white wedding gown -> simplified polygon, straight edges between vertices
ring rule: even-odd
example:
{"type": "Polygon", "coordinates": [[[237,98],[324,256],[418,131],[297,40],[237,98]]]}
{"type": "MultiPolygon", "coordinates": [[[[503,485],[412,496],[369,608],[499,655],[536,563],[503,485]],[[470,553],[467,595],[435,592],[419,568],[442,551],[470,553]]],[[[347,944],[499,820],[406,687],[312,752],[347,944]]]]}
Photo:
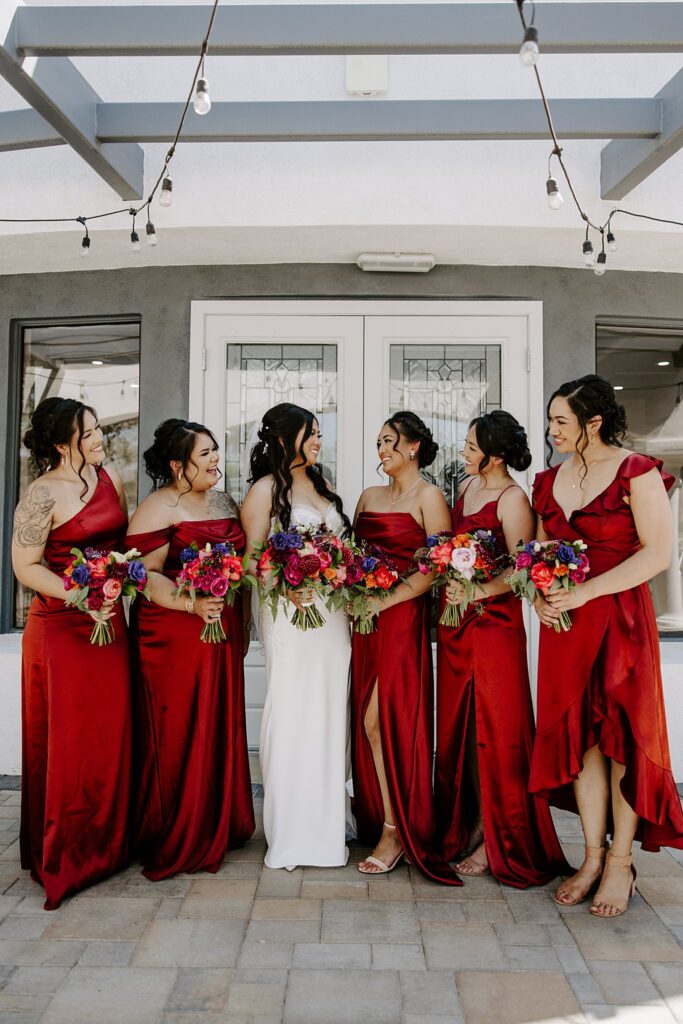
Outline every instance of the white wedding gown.
{"type": "MultiPolygon", "coordinates": [[[[349,773],[347,751],[351,643],[347,615],[342,611],[328,611],[318,596],[315,600],[325,620],[324,626],[303,632],[289,623],[295,606],[283,601],[274,621],[269,604],[261,604],[259,634],[264,646],[266,670],[266,694],[260,738],[260,757],[264,794],[264,829],[268,847],[265,862],[267,867],[292,869],[298,865],[343,866],[347,860],[346,833],[350,817],[346,784],[349,773]]],[[[291,524],[315,528],[323,522],[318,510],[300,505],[292,507],[291,524]]],[[[334,506],[330,504],[325,522],[338,535],[344,526],[334,506]]]]}

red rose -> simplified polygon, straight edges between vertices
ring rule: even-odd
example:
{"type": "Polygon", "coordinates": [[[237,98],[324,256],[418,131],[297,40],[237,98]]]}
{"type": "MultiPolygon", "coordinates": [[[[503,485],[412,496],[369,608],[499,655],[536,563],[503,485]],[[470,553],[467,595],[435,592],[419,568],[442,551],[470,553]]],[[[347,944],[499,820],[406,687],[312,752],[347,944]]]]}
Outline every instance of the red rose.
{"type": "Polygon", "coordinates": [[[530,576],[535,585],[543,594],[547,594],[550,590],[555,580],[555,576],[551,569],[543,563],[537,563],[530,569],[530,576]]]}
{"type": "Polygon", "coordinates": [[[395,581],[395,576],[386,566],[379,564],[374,571],[374,576],[378,587],[385,590],[389,589],[395,581]]]}

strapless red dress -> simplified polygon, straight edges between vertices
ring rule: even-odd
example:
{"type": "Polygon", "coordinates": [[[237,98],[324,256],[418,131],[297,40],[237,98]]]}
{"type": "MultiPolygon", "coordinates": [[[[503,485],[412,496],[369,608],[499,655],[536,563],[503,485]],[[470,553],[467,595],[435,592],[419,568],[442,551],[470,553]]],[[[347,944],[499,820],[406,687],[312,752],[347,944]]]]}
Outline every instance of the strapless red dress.
{"type": "MultiPolygon", "coordinates": [[[[255,829],[245,722],[242,609],[239,593],[232,608],[226,606],[221,617],[227,641],[214,644],[201,641],[202,619],[145,601],[134,604],[131,619],[131,660],[134,696],[134,800],[131,845],[144,864],[143,874],[155,881],[183,872],[218,871],[228,849],[245,843],[255,829]]],[[[163,574],[174,580],[180,568],[180,552],[192,543],[232,543],[239,551],[246,541],[238,520],[230,519],[183,522],[167,529],[129,536],[125,542],[145,555],[166,544],[170,546],[163,574]]]]}
{"type": "MultiPolygon", "coordinates": [[[[122,869],[127,863],[131,741],[131,696],[127,628],[120,604],[112,621],[116,638],[103,648],[89,643],[94,621],[80,610],[67,607],[63,600],[36,594],[31,604],[23,637],[22,678],[23,767],[20,844],[22,865],[45,889],[47,910],[57,909],[62,899],[122,869]]],[[[49,534],[43,560],[54,573],[61,574],[74,558],[70,549],[92,547],[105,551],[122,548],[127,522],[115,487],[105,469],[101,469],[94,494],[78,513],[49,534]]]]}
{"type": "MultiPolygon", "coordinates": [[[[383,754],[392,808],[399,837],[410,861],[428,877],[443,884],[462,885],[461,881],[435,849],[436,822],[432,786],[433,734],[433,691],[429,615],[429,595],[388,608],[378,616],[376,631],[367,635],[354,634],[352,660],[352,741],[354,809],[360,841],[374,847],[381,835],[384,816],[382,800],[371,749],[364,727],[365,713],[376,682],[378,687],[379,716],[383,754]]],[[[392,557],[399,572],[404,573],[409,569],[415,551],[426,543],[425,533],[409,513],[360,513],[356,530],[357,537],[382,548],[392,557]]]]}
{"type": "MultiPolygon", "coordinates": [[[[466,749],[468,725],[474,715],[483,825],[488,863],[496,879],[517,888],[544,884],[569,870],[553,826],[548,803],[527,792],[534,733],[534,722],[527,666],[526,637],[520,601],[510,592],[485,600],[483,615],[470,606],[457,628],[438,626],[437,667],[437,744],[435,778],[435,797],[438,823],[445,859],[450,861],[467,848],[469,836],[478,816],[479,802],[469,771],[466,749]]],[[[463,515],[464,494],[453,508],[453,527],[456,532],[491,530],[502,552],[508,550],[497,512],[496,499],[469,516],[463,515]]]]}
{"type": "MultiPolygon", "coordinates": [[[[656,852],[661,846],[683,847],[683,813],[671,770],[661,678],[658,632],[648,583],[619,593],[599,597],[570,612],[573,627],[565,634],[541,627],[539,662],[537,731],[530,782],[531,791],[549,798],[554,805],[577,811],[571,784],[581,770],[584,753],[597,744],[604,755],[627,767],[620,786],[625,799],[641,819],[636,837],[645,850],[656,852]]],[[[587,544],[592,578],[615,567],[639,549],[639,539],[628,500],[631,479],[663,466],[660,460],[633,452],[625,458],[614,481],[584,508],[574,511],[567,520],[552,492],[559,465],[537,475],[532,500],[549,539],[581,539],[587,544]]],[[[668,490],[674,478],[662,473],[668,490]]]]}

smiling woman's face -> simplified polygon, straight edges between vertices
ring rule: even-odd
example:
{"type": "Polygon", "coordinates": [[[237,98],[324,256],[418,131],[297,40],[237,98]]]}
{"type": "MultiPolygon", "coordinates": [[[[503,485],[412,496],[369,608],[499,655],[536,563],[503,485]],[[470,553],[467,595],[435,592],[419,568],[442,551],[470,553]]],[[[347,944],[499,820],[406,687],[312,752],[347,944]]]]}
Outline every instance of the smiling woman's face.
{"type": "MultiPolygon", "coordinates": [[[[303,438],[306,430],[303,426],[297,436],[295,447],[296,452],[302,451],[305,461],[306,466],[312,466],[316,464],[318,460],[321,448],[322,434],[321,434],[318,421],[314,419],[310,436],[303,442],[303,438]]],[[[300,460],[298,456],[292,466],[296,466],[300,464],[300,460]]]]}
{"type": "Polygon", "coordinates": [[[411,451],[416,451],[417,444],[409,442],[393,427],[385,423],[379,433],[377,440],[377,452],[383,471],[390,476],[396,475],[409,459],[411,451]]]}

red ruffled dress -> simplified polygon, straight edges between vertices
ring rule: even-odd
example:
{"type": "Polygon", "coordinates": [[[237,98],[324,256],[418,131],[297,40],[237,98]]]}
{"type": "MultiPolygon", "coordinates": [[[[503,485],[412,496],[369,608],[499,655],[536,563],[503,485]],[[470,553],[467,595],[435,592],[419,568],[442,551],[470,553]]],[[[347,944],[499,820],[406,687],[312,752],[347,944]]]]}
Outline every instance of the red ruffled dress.
{"type": "MultiPolygon", "coordinates": [[[[223,610],[222,621],[227,641],[207,644],[199,639],[204,624],[198,616],[138,600],[131,610],[131,659],[134,693],[134,802],[131,845],[144,864],[143,874],[155,881],[183,872],[218,871],[228,849],[243,844],[253,833],[255,827],[246,734],[243,661],[243,631],[240,593],[232,606],[223,610]]],[[[179,553],[192,543],[232,543],[238,551],[244,547],[245,538],[237,518],[184,522],[168,528],[128,537],[126,543],[146,554],[166,544],[170,545],[163,574],[174,580],[181,567],[179,553]]]]}
{"type": "MultiPolygon", "coordinates": [[[[354,807],[359,841],[373,847],[380,838],[384,816],[381,794],[371,749],[364,725],[366,711],[376,682],[378,690],[379,716],[383,755],[392,808],[399,838],[411,863],[433,880],[450,885],[462,885],[461,881],[435,848],[436,823],[432,786],[433,734],[433,693],[428,594],[389,608],[378,616],[376,630],[368,635],[353,634],[351,707],[354,807]]],[[[408,571],[416,550],[426,543],[424,530],[409,513],[380,513],[362,512],[358,518],[356,537],[380,547],[390,555],[400,573],[408,571]]]]}
{"type": "MultiPolygon", "coordinates": [[[[597,744],[604,755],[627,767],[620,786],[625,799],[641,819],[636,836],[645,850],[657,852],[661,846],[683,847],[683,811],[671,771],[660,668],[659,642],[652,600],[647,582],[623,592],[599,597],[570,612],[573,627],[566,633],[541,627],[538,682],[537,732],[529,788],[560,807],[577,811],[571,783],[581,771],[584,753],[597,744]]],[[[537,475],[532,500],[549,539],[581,539],[586,543],[592,578],[610,570],[639,550],[639,540],[629,502],[631,480],[656,468],[662,471],[662,462],[649,456],[631,453],[624,459],[613,482],[586,506],[573,512],[567,521],[552,492],[559,465],[537,475]]],[[[662,473],[668,490],[674,478],[662,473]]]]}
{"type": "MultiPolygon", "coordinates": [[[[437,745],[435,779],[436,810],[445,859],[452,861],[467,848],[468,838],[478,816],[479,803],[469,770],[466,748],[468,725],[474,714],[482,816],[487,857],[493,875],[501,882],[519,888],[544,884],[569,870],[553,826],[548,802],[527,793],[534,732],[534,722],[527,666],[526,636],[520,601],[510,592],[485,600],[481,615],[470,605],[457,628],[438,626],[437,669],[437,745]]],[[[497,500],[490,501],[474,514],[464,515],[464,493],[453,508],[453,527],[456,532],[492,531],[502,553],[508,549],[497,512],[497,500]]]]}
{"type": "MultiPolygon", "coordinates": [[[[111,644],[100,647],[89,643],[95,621],[83,612],[66,606],[63,600],[36,594],[31,604],[23,637],[22,676],[22,709],[23,755],[20,845],[22,866],[46,889],[45,910],[56,910],[63,898],[121,870],[127,864],[131,744],[131,695],[127,628],[120,604],[112,621],[115,637],[111,644]]],[[[105,469],[101,469],[93,496],[76,515],[49,534],[43,557],[49,569],[60,575],[73,560],[71,548],[121,549],[127,523],[115,487],[105,469]]]]}

